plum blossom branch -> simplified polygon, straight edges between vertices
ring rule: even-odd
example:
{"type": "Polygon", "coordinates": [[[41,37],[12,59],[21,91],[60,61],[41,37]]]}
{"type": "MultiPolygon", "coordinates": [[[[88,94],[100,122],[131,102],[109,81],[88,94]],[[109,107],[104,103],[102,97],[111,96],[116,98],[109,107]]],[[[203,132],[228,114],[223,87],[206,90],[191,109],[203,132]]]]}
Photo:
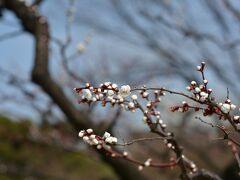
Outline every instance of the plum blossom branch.
{"type": "MultiPolygon", "coordinates": [[[[151,161],[153,160],[149,158],[144,162],[142,162],[133,158],[129,156],[128,152],[124,151],[125,152],[121,153],[113,149],[110,145],[124,145],[122,144],[117,144],[117,138],[112,136],[111,135],[111,134],[107,132],[106,131],[102,137],[95,134],[94,133],[92,129],[89,129],[85,130],[81,130],[79,133],[79,138],[80,136],[83,140],[84,141],[90,145],[95,146],[96,146],[96,148],[105,152],[105,153],[113,158],[119,158],[124,159],[139,166],[138,169],[141,170],[145,167],[165,168],[168,168],[176,166],[178,163],[179,159],[173,160],[172,158],[171,162],[167,163],[158,163],[151,161]]],[[[129,145],[135,142],[142,141],[145,139],[139,139],[137,140],[136,140],[126,144],[127,145],[129,145]]],[[[147,140],[146,137],[145,140],[147,140]]],[[[150,139],[149,137],[148,140],[150,139]]]]}
{"type": "Polygon", "coordinates": [[[203,110],[203,115],[205,116],[209,116],[214,114],[218,115],[219,119],[223,119],[228,120],[228,121],[235,130],[236,132],[240,133],[240,130],[238,129],[236,124],[240,124],[240,116],[237,115],[233,116],[229,113],[232,111],[236,109],[236,105],[232,104],[231,100],[229,99],[229,95],[227,95],[227,98],[224,103],[221,102],[217,103],[215,99],[216,98],[212,96],[212,89],[207,88],[208,81],[205,77],[204,72],[205,66],[205,62],[202,62],[201,65],[197,66],[197,70],[201,73],[203,84],[198,85],[196,81],[192,81],[189,86],[186,87],[187,90],[192,93],[191,96],[181,92],[172,91],[165,88],[136,88],[131,91],[142,90],[146,90],[144,91],[150,90],[166,92],[171,94],[178,95],[185,97],[197,103],[198,104],[207,106],[206,108],[200,107],[196,107],[194,108],[184,101],[183,102],[183,106],[174,106],[172,109],[173,112],[177,110],[181,112],[185,112],[192,108],[196,111],[203,110]]]}
{"type": "MultiPolygon", "coordinates": [[[[186,88],[191,95],[163,88],[149,87],[144,86],[140,88],[132,88],[128,85],[123,85],[119,87],[116,83],[106,82],[97,87],[93,87],[90,83],[86,83],[85,87],[75,88],[73,89],[80,95],[79,103],[84,103],[89,105],[93,103],[100,102],[104,108],[108,103],[111,107],[118,106],[125,110],[133,113],[139,110],[143,115],[143,121],[149,128],[151,132],[160,135],[159,139],[163,140],[168,149],[176,154],[174,165],[178,165],[181,170],[181,179],[190,179],[189,175],[198,171],[197,166],[183,154],[183,149],[175,138],[174,133],[167,131],[167,126],[162,120],[160,111],[158,110],[158,106],[162,100],[162,97],[166,95],[166,93],[182,96],[196,103],[196,105],[192,105],[183,100],[182,105],[174,106],[170,109],[173,112],[177,111],[185,113],[191,109],[195,111],[202,111],[203,116],[207,116],[216,115],[221,120],[228,120],[236,132],[240,132],[236,125],[240,123],[240,116],[236,115],[233,115],[232,111],[236,109],[237,106],[232,103],[228,96],[224,102],[216,102],[215,98],[213,95],[213,90],[207,87],[208,81],[205,77],[204,71],[205,67],[205,62],[202,62],[196,69],[201,73],[202,83],[197,83],[196,81],[192,81],[186,88]],[[141,101],[144,100],[145,104],[141,101]]],[[[91,145],[96,145],[98,149],[103,149],[113,157],[118,158],[127,157],[127,153],[122,154],[112,149],[112,146],[119,145],[116,138],[107,133],[102,137],[91,134],[93,130],[87,130],[87,136],[85,131],[80,131],[79,137],[82,137],[85,142],[91,145]]],[[[240,146],[240,143],[229,136],[229,132],[224,128],[217,125],[207,124],[220,129],[224,133],[224,137],[232,142],[236,145],[240,146]]],[[[139,161],[127,158],[128,161],[138,164],[140,171],[143,167],[143,165],[148,166],[153,167],[152,160],[148,160],[143,164],[139,161]]],[[[132,142],[121,144],[122,145],[129,145],[138,142],[148,140],[154,140],[143,138],[143,139],[133,140],[132,142]]],[[[172,167],[173,164],[168,164],[166,165],[156,165],[156,167],[172,167]]]]}
{"type": "MultiPolygon", "coordinates": [[[[131,94],[130,86],[126,85],[122,86],[118,90],[118,86],[109,82],[105,82],[107,83],[102,84],[98,87],[92,87],[88,82],[85,87],[81,88],[75,88],[75,91],[81,95],[80,100],[79,98],[79,103],[86,103],[90,104],[99,101],[102,103],[102,107],[109,103],[112,106],[118,105],[128,111],[135,112],[137,108],[144,114],[143,118],[144,122],[150,127],[151,132],[155,133],[164,138],[165,138],[164,142],[168,148],[175,152],[176,156],[179,160],[178,164],[182,171],[182,179],[188,179],[187,177],[188,169],[193,172],[197,170],[195,163],[188,164],[190,163],[184,158],[182,151],[182,147],[179,146],[172,133],[166,132],[165,130],[167,126],[163,122],[160,118],[160,112],[156,110],[157,106],[161,100],[161,96],[166,95],[161,91],[154,91],[154,99],[150,100],[149,94],[144,90],[139,93],[141,97],[147,100],[146,109],[138,102],[138,96],[135,94],[132,95],[130,100],[126,98],[131,94]]],[[[85,141],[90,139],[84,138],[85,141]]]]}

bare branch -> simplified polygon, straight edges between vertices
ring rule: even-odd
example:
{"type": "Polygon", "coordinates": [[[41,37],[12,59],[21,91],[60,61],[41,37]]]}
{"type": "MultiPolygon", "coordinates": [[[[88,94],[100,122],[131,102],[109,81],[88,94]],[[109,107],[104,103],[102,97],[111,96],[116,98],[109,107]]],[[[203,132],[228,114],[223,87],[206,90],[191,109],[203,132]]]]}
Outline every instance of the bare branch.
{"type": "Polygon", "coordinates": [[[115,145],[123,146],[127,146],[131,145],[135,143],[146,141],[149,141],[162,140],[168,139],[168,137],[165,138],[161,137],[153,137],[149,138],[143,138],[135,139],[131,141],[124,143],[118,143],[115,145]]]}
{"type": "Polygon", "coordinates": [[[0,35],[0,41],[4,41],[9,39],[14,38],[23,34],[25,33],[21,30],[17,30],[17,31],[12,32],[0,35]]]}

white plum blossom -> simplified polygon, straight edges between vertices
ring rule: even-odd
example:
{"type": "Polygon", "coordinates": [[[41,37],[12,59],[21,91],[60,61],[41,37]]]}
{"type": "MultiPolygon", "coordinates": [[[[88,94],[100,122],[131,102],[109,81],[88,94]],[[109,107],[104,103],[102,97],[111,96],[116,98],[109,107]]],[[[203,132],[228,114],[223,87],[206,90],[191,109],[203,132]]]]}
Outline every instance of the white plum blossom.
{"type": "Polygon", "coordinates": [[[84,89],[83,92],[83,98],[86,98],[87,100],[91,100],[92,96],[92,94],[90,90],[88,89],[84,89]]]}
{"type": "Polygon", "coordinates": [[[98,139],[96,135],[94,134],[93,133],[93,129],[88,129],[86,130],[81,130],[79,133],[79,137],[81,137],[85,143],[89,144],[90,145],[94,145],[96,146],[102,143],[102,141],[98,139]]]}
{"type": "Polygon", "coordinates": [[[144,164],[147,168],[148,167],[150,166],[150,162],[153,160],[149,158],[148,160],[147,158],[147,162],[146,160],[144,164]]]}
{"type": "Polygon", "coordinates": [[[128,108],[131,109],[132,109],[136,106],[135,105],[133,102],[129,102],[128,104],[128,108]]]}
{"type": "Polygon", "coordinates": [[[105,82],[104,85],[108,87],[109,85],[110,87],[111,82],[105,82]]]}
{"type": "Polygon", "coordinates": [[[79,133],[79,137],[83,137],[85,133],[84,129],[83,131],[82,129],[79,133]]]}
{"type": "Polygon", "coordinates": [[[109,143],[110,144],[117,143],[117,138],[115,137],[109,136],[111,137],[107,137],[105,140],[105,142],[109,143]]]}
{"type": "Polygon", "coordinates": [[[93,145],[98,145],[98,143],[99,143],[97,139],[94,138],[92,141],[93,143],[93,145]]]}
{"type": "Polygon", "coordinates": [[[144,98],[148,97],[149,93],[147,92],[143,92],[143,96],[144,98]]]}
{"type": "Polygon", "coordinates": [[[133,94],[135,95],[133,95],[130,97],[134,100],[137,100],[138,96],[137,98],[137,95],[133,94]]]}
{"type": "Polygon", "coordinates": [[[187,85],[186,90],[191,91],[191,87],[189,85],[188,87],[187,85]]]}
{"type": "Polygon", "coordinates": [[[233,118],[233,120],[239,122],[240,118],[240,116],[239,115],[235,115],[233,118]]]}
{"type": "Polygon", "coordinates": [[[107,132],[105,132],[103,136],[105,142],[110,144],[114,144],[118,142],[116,141],[118,141],[116,137],[111,136],[111,134],[107,132]]]}
{"type": "Polygon", "coordinates": [[[146,123],[147,121],[147,117],[145,116],[143,116],[143,122],[146,123]]]}
{"type": "Polygon", "coordinates": [[[196,165],[194,163],[192,163],[190,164],[191,168],[194,168],[192,169],[196,168],[196,165]]]}
{"type": "Polygon", "coordinates": [[[112,143],[117,143],[118,139],[116,137],[112,137],[112,143]]]}
{"type": "Polygon", "coordinates": [[[101,93],[98,95],[100,100],[101,99],[102,99],[104,95],[101,93]]]}
{"type": "Polygon", "coordinates": [[[191,81],[191,85],[195,86],[197,84],[196,81],[191,81]]]}
{"type": "Polygon", "coordinates": [[[161,124],[162,129],[163,128],[166,128],[168,126],[165,124],[161,124]]]}
{"type": "Polygon", "coordinates": [[[91,134],[93,131],[93,129],[87,129],[87,131],[86,129],[87,133],[91,134]]]}
{"type": "Polygon", "coordinates": [[[89,144],[90,145],[98,145],[99,143],[99,141],[95,138],[90,137],[86,136],[84,136],[83,139],[83,141],[89,144]]]}
{"type": "Polygon", "coordinates": [[[77,46],[77,49],[79,53],[83,53],[86,49],[85,45],[83,43],[79,43],[77,46]]]}
{"type": "Polygon", "coordinates": [[[122,97],[126,97],[129,96],[131,92],[130,93],[131,89],[129,85],[124,85],[122,86],[121,87],[119,91],[119,93],[122,97]]]}
{"type": "Polygon", "coordinates": [[[205,92],[202,91],[200,94],[199,100],[203,102],[206,101],[206,100],[209,96],[209,94],[205,92]]]}
{"type": "Polygon", "coordinates": [[[107,132],[105,132],[103,136],[105,138],[107,138],[111,136],[111,134],[107,132]]]}
{"type": "Polygon", "coordinates": [[[97,145],[97,149],[101,149],[102,147],[102,145],[97,145]]]}
{"type": "Polygon", "coordinates": [[[112,84],[112,88],[116,89],[118,86],[117,84],[112,84]]]}
{"type": "Polygon", "coordinates": [[[142,171],[143,170],[143,166],[141,165],[139,165],[138,168],[139,171],[142,171]]]}
{"type": "Polygon", "coordinates": [[[107,92],[108,96],[113,96],[114,95],[114,91],[112,90],[108,90],[107,92]]]}
{"type": "Polygon", "coordinates": [[[223,111],[225,113],[229,113],[231,109],[231,108],[230,104],[225,103],[221,105],[221,111],[223,111]]]}
{"type": "Polygon", "coordinates": [[[231,110],[232,110],[236,109],[236,105],[232,104],[231,105],[231,110]]]}
{"type": "Polygon", "coordinates": [[[83,139],[83,141],[88,142],[89,138],[88,136],[84,136],[83,139]]]}
{"type": "Polygon", "coordinates": [[[128,156],[128,152],[124,151],[123,154],[123,156],[126,156],[124,157],[128,156]]]}
{"type": "Polygon", "coordinates": [[[200,93],[201,91],[199,87],[196,87],[195,90],[196,93],[200,93]]]}
{"type": "Polygon", "coordinates": [[[172,144],[171,143],[167,143],[167,147],[170,148],[172,147],[172,144]]]}
{"type": "Polygon", "coordinates": [[[236,105],[227,103],[219,103],[219,106],[222,112],[223,111],[225,113],[229,113],[230,111],[235,109],[236,107],[236,105]]]}
{"type": "Polygon", "coordinates": [[[207,84],[209,82],[207,81],[209,80],[205,79],[203,80],[204,84],[207,84]]]}
{"type": "Polygon", "coordinates": [[[96,135],[92,134],[90,137],[90,139],[95,139],[96,135]]]}
{"type": "Polygon", "coordinates": [[[204,98],[208,98],[208,93],[204,92],[202,92],[201,91],[200,96],[204,98]]]}
{"type": "Polygon", "coordinates": [[[124,100],[122,96],[120,95],[118,95],[117,98],[119,101],[119,102],[123,103],[121,102],[124,102],[124,100]]]}

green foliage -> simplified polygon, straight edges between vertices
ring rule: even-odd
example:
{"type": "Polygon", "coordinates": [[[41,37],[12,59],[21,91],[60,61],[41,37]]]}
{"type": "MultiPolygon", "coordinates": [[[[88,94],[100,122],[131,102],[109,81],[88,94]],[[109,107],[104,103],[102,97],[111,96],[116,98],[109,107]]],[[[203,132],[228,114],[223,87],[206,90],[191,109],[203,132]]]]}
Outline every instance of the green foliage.
{"type": "Polygon", "coordinates": [[[60,147],[55,144],[33,141],[30,137],[29,130],[32,124],[28,121],[16,121],[18,122],[11,121],[5,117],[0,117],[0,179],[23,179],[27,177],[33,177],[36,179],[87,179],[117,179],[112,170],[100,161],[95,157],[90,157],[83,152],[75,151],[70,151],[60,147]],[[2,167],[8,167],[7,170],[2,167]]]}

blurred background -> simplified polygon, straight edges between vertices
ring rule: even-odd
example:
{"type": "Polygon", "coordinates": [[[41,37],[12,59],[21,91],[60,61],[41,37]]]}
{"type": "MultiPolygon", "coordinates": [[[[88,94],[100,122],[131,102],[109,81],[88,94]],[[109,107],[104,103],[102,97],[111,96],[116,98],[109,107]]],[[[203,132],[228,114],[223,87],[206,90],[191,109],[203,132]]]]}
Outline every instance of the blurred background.
{"type": "MultiPolygon", "coordinates": [[[[121,109],[108,107],[102,109],[100,105],[79,105],[73,88],[83,86],[88,82],[96,86],[103,82],[110,81],[120,85],[143,86],[166,87],[170,89],[184,92],[187,85],[193,80],[200,81],[201,77],[196,70],[196,65],[203,61],[207,63],[206,76],[218,100],[222,101],[227,97],[227,87],[234,104],[239,104],[240,90],[240,45],[240,0],[203,0],[199,1],[185,0],[120,0],[74,0],[0,0],[0,115],[0,179],[108,179],[177,179],[179,175],[179,169],[155,169],[147,168],[139,172],[136,166],[120,160],[112,160],[84,144],[77,136],[81,129],[91,128],[100,133],[108,131],[124,141],[128,141],[136,138],[153,136],[142,122],[140,113],[134,113],[122,112],[121,109]],[[37,77],[35,71],[40,66],[44,67],[46,71],[41,75],[37,77]],[[39,18],[40,27],[35,17],[39,18]]],[[[184,148],[184,152],[200,167],[208,170],[219,175],[224,179],[238,179],[235,161],[230,149],[225,141],[217,141],[212,139],[222,136],[220,132],[197,121],[194,113],[170,113],[170,107],[179,103],[184,99],[169,95],[164,98],[160,108],[163,119],[171,131],[175,132],[177,138],[184,148]]],[[[152,141],[132,145],[119,149],[129,151],[131,155],[144,161],[148,156],[161,162],[168,161],[171,155],[162,142],[152,141]]],[[[212,120],[222,124],[213,117],[212,120]]]]}

